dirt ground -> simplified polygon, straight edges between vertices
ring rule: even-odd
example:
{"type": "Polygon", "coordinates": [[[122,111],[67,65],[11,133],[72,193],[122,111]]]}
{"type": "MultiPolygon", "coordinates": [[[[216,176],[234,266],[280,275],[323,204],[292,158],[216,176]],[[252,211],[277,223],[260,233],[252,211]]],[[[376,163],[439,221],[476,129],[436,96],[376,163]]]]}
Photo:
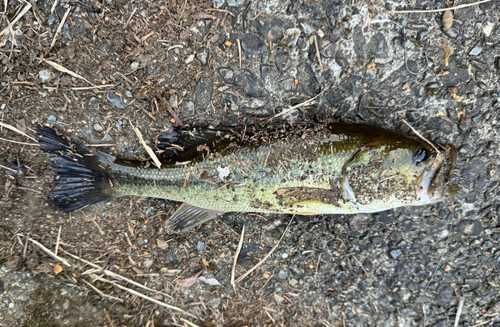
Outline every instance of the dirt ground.
{"type": "Polygon", "coordinates": [[[495,0],[450,11],[453,19],[443,18],[444,9],[468,3],[461,1],[373,1],[185,0],[25,1],[9,0],[0,4],[0,326],[493,326],[500,326],[500,23],[500,3],[495,0]],[[40,152],[35,137],[35,124],[45,124],[88,145],[126,159],[149,158],[132,127],[138,127],[151,147],[160,133],[178,126],[221,128],[256,127],[274,115],[313,98],[272,122],[276,124],[319,123],[327,121],[370,124],[414,135],[403,122],[404,118],[427,138],[453,144],[460,151],[454,179],[461,189],[455,198],[432,206],[403,208],[375,214],[300,217],[230,213],[183,234],[166,235],[162,224],[180,204],[159,199],[123,198],[93,205],[68,215],[57,209],[44,198],[53,177],[47,155],[40,152]],[[243,225],[246,230],[235,270],[237,278],[257,264],[279,242],[273,254],[246,278],[231,287],[231,272],[243,225]],[[425,69],[425,52],[429,59],[429,70],[416,76],[406,69],[401,27],[405,29],[409,69],[416,72],[425,69]],[[389,13],[410,8],[443,10],[430,13],[389,13]],[[60,262],[46,254],[57,246],[60,262]],[[30,239],[48,248],[46,252],[30,239]]]}

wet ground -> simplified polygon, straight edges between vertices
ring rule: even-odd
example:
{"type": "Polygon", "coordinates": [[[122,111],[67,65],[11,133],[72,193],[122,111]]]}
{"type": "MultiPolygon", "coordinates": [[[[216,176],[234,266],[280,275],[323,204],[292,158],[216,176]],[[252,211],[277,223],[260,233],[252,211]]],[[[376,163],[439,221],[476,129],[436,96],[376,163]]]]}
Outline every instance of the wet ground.
{"type": "Polygon", "coordinates": [[[9,1],[6,10],[0,3],[0,121],[19,130],[0,129],[0,326],[296,326],[500,326],[500,151],[500,3],[492,1],[451,11],[454,20],[443,19],[444,12],[400,14],[389,11],[409,9],[443,9],[464,4],[459,1],[366,2],[306,1],[107,1],[29,2],[9,1]],[[230,214],[181,235],[165,235],[161,225],[179,204],[157,199],[123,198],[87,207],[70,215],[57,210],[43,196],[53,177],[45,155],[21,132],[33,137],[36,123],[53,125],[59,132],[124,158],[149,158],[131,126],[140,128],[147,144],[153,145],[158,134],[179,125],[220,128],[263,125],[271,116],[315,98],[271,122],[275,124],[319,123],[329,121],[375,125],[413,135],[404,118],[426,138],[455,145],[460,152],[454,179],[461,189],[455,198],[432,206],[403,208],[375,214],[298,217],[275,215],[230,214]],[[230,283],[233,260],[244,225],[246,230],[236,269],[236,278],[257,264],[283,237],[273,254],[254,272],[233,289],[230,283]],[[69,268],[46,255],[27,236],[54,251],[60,227],[59,256],[69,262],[69,268]],[[430,62],[427,72],[415,76],[406,69],[401,29],[405,28],[408,68],[415,73],[425,69],[425,51],[430,62]],[[107,276],[105,269],[147,286],[149,290],[107,276]],[[124,287],[183,310],[185,314],[130,293],[124,287]],[[99,269],[70,256],[65,251],[98,265],[99,269]]]}

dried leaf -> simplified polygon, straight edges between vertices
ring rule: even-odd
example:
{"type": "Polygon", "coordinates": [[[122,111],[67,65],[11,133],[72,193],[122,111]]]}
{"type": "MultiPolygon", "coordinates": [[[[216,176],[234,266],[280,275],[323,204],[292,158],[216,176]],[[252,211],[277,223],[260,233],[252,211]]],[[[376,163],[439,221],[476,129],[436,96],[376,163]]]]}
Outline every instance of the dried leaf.
{"type": "Polygon", "coordinates": [[[453,23],[453,15],[451,11],[452,10],[446,10],[444,14],[442,19],[443,25],[444,28],[447,29],[451,28],[453,23]]]}
{"type": "Polygon", "coordinates": [[[61,265],[56,263],[54,266],[54,272],[56,275],[62,272],[63,270],[63,269],[61,265]]]}
{"type": "Polygon", "coordinates": [[[217,279],[213,278],[206,278],[202,276],[198,278],[201,281],[209,285],[213,286],[217,286],[221,285],[218,281],[217,279]]]}
{"type": "Polygon", "coordinates": [[[444,50],[444,57],[443,64],[445,67],[448,66],[449,63],[448,60],[451,55],[452,53],[453,55],[453,50],[449,45],[447,41],[443,46],[444,50]]]}
{"type": "Polygon", "coordinates": [[[180,279],[176,280],[176,282],[179,286],[184,287],[189,287],[195,284],[198,278],[198,276],[203,272],[201,271],[194,276],[189,278],[184,279],[180,279]]]}

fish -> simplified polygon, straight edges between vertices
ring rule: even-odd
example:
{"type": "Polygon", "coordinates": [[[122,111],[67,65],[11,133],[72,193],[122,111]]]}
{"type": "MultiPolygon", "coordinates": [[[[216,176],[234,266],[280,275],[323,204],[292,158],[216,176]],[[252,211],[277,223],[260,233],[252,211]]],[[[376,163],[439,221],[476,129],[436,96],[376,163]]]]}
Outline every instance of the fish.
{"type": "Polygon", "coordinates": [[[450,144],[438,144],[376,127],[364,125],[331,123],[322,125],[285,127],[277,126],[261,130],[237,132],[231,131],[219,132],[208,129],[189,131],[167,131],[158,137],[158,154],[162,153],[162,166],[158,167],[148,161],[124,160],[107,153],[90,148],[60,134],[50,127],[37,125],[37,134],[41,150],[54,155],[50,159],[55,175],[52,187],[46,195],[54,204],[65,212],[71,212],[95,203],[125,196],[137,196],[166,199],[183,203],[166,222],[163,228],[169,233],[183,232],[228,212],[310,215],[372,213],[405,206],[416,206],[437,203],[456,195],[458,188],[452,183],[453,171],[457,157],[457,149],[450,144]]]}

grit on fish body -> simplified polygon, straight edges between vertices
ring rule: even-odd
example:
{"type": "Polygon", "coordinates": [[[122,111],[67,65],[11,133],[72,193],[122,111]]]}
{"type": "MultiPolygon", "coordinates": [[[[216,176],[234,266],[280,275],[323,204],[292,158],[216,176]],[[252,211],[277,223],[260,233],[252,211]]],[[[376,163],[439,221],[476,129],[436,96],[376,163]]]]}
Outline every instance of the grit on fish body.
{"type": "MultiPolygon", "coordinates": [[[[334,214],[368,212],[375,212],[406,205],[419,205],[437,202],[447,197],[450,191],[448,184],[456,157],[456,150],[451,147],[445,152],[439,154],[426,142],[405,137],[396,133],[369,126],[329,124],[311,128],[279,129],[250,133],[245,136],[231,134],[206,143],[166,160],[162,169],[151,166],[145,169],[140,162],[126,162],[99,151],[94,152],[76,143],[74,150],[71,142],[66,141],[67,148],[50,151],[61,155],[54,158],[54,168],[63,179],[56,180],[56,184],[60,189],[52,192],[50,196],[63,210],[75,210],[81,205],[112,197],[134,195],[168,199],[185,203],[173,216],[169,224],[169,230],[186,230],[221,213],[228,212],[290,213],[299,214],[334,214]],[[69,160],[76,160],[94,179],[88,182],[75,175],[76,167],[67,170],[69,160]],[[82,202],[70,194],[76,190],[84,198],[91,192],[100,194],[101,198],[92,198],[82,202]],[[84,155],[82,159],[72,156],[73,151],[84,155]]],[[[61,136],[48,134],[47,126],[39,129],[42,145],[44,140],[61,136]]]]}

